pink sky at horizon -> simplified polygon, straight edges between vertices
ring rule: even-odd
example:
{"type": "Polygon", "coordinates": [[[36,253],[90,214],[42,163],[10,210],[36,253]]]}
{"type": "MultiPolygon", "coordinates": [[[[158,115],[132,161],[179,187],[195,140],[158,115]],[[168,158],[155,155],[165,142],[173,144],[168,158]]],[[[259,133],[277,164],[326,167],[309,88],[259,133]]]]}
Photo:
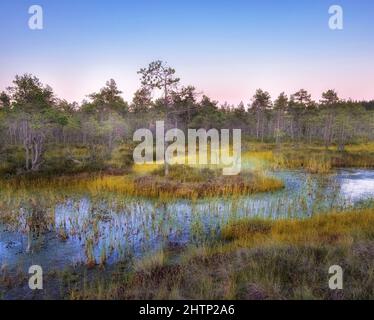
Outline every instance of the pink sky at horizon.
{"type": "MultiPolygon", "coordinates": [[[[198,93],[207,95],[213,100],[217,101],[221,104],[226,103],[236,105],[243,101],[246,104],[250,102],[255,91],[259,88],[266,90],[271,94],[273,101],[283,90],[288,96],[302,88],[307,90],[311,93],[314,100],[319,101],[321,93],[329,89],[333,89],[337,91],[340,98],[344,99],[361,100],[374,100],[374,90],[372,90],[371,85],[374,81],[374,72],[372,79],[352,81],[352,85],[343,80],[345,77],[331,81],[334,79],[321,78],[319,82],[315,78],[313,81],[314,85],[310,85],[310,78],[300,77],[299,82],[296,77],[283,79],[279,76],[267,77],[256,77],[257,81],[252,81],[247,78],[242,76],[242,80],[234,79],[234,75],[219,78],[214,76],[206,78],[198,78],[192,83],[193,76],[182,78],[181,85],[192,85],[196,87],[198,93]]],[[[122,95],[126,101],[131,102],[134,92],[139,88],[140,83],[137,77],[123,75],[119,72],[112,72],[109,68],[108,71],[101,71],[97,73],[92,71],[80,76],[72,74],[68,81],[63,77],[56,77],[48,73],[34,73],[43,83],[51,86],[58,98],[65,99],[70,102],[75,101],[79,103],[86,99],[88,94],[96,92],[105,85],[106,81],[112,78],[116,81],[119,88],[123,93],[122,95]]],[[[6,80],[0,78],[0,91],[11,85],[12,79],[6,80]]]]}

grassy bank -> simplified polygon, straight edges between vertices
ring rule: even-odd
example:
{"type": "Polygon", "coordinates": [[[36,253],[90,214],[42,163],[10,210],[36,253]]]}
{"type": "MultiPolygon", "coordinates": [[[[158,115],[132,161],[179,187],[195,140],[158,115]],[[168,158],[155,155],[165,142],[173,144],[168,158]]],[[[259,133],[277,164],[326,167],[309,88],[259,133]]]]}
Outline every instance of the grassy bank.
{"type": "Polygon", "coordinates": [[[221,238],[210,245],[188,248],[178,251],[162,251],[136,263],[130,274],[119,271],[113,273],[111,279],[99,280],[83,288],[78,286],[70,290],[68,297],[90,299],[100,298],[109,299],[273,299],[374,299],[374,293],[374,213],[373,209],[355,211],[316,216],[306,220],[285,220],[272,222],[265,220],[246,220],[230,223],[222,230],[221,238]],[[328,288],[329,268],[333,265],[340,265],[344,271],[344,290],[334,292],[328,288]]]}
{"type": "Polygon", "coordinates": [[[278,146],[274,144],[263,144],[246,142],[246,151],[243,155],[244,162],[248,162],[256,167],[269,167],[275,169],[303,169],[310,173],[328,173],[335,168],[374,168],[374,144],[370,143],[351,145],[346,146],[344,151],[339,151],[336,146],[326,148],[323,146],[315,144],[291,144],[285,143],[278,146]]]}
{"type": "Polygon", "coordinates": [[[0,186],[4,193],[27,194],[27,192],[46,191],[51,193],[61,190],[65,193],[73,193],[77,194],[88,193],[94,196],[107,192],[120,194],[129,196],[155,198],[168,200],[184,198],[191,199],[195,199],[207,197],[229,197],[246,195],[258,192],[274,191],[283,187],[283,183],[275,178],[267,177],[263,174],[259,172],[249,172],[243,173],[237,176],[223,176],[217,172],[209,169],[199,169],[182,166],[171,166],[169,175],[165,177],[163,174],[163,169],[157,169],[149,174],[145,175],[134,174],[124,175],[92,174],[94,175],[85,174],[52,178],[38,177],[29,178],[27,177],[21,177],[5,180],[0,180],[0,186]]]}

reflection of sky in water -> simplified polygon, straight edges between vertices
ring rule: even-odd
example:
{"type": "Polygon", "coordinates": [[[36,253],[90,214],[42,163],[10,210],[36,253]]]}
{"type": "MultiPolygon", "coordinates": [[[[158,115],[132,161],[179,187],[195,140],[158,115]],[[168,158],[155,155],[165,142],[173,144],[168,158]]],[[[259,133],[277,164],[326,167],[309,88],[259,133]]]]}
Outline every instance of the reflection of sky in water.
{"type": "Polygon", "coordinates": [[[369,199],[374,197],[374,171],[354,171],[352,172],[344,172],[340,177],[340,182],[342,196],[343,195],[354,202],[360,200],[369,199]]]}
{"type": "Polygon", "coordinates": [[[310,216],[315,213],[326,211],[332,208],[342,209],[359,201],[374,197],[374,171],[355,170],[353,171],[343,170],[334,175],[323,176],[306,174],[301,172],[282,172],[274,174],[284,180],[286,188],[278,192],[257,194],[233,200],[214,199],[200,200],[194,203],[190,201],[182,201],[163,203],[147,200],[125,199],[117,203],[118,199],[108,199],[93,203],[88,197],[58,205],[55,209],[55,217],[56,231],[48,233],[34,245],[34,254],[26,254],[27,236],[16,232],[0,232],[0,264],[6,262],[12,264],[39,264],[49,268],[61,267],[74,263],[84,262],[86,258],[85,251],[87,240],[94,240],[93,253],[97,262],[104,251],[109,263],[113,263],[130,255],[141,256],[164,246],[181,245],[193,242],[200,243],[217,235],[222,225],[230,219],[258,216],[275,219],[280,218],[301,218],[310,216]],[[64,243],[56,235],[60,229],[65,229],[70,236],[64,243]]]}

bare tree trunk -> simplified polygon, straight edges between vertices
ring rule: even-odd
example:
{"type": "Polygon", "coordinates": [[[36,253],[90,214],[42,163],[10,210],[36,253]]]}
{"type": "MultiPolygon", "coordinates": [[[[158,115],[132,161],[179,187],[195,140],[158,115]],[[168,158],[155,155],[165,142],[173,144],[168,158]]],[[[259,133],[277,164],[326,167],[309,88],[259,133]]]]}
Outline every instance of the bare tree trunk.
{"type": "Polygon", "coordinates": [[[30,159],[31,139],[31,134],[28,121],[25,120],[21,122],[20,129],[23,142],[23,144],[25,151],[25,170],[28,171],[29,171],[30,167],[30,159]]]}
{"type": "Polygon", "coordinates": [[[279,110],[278,109],[277,118],[276,132],[275,136],[276,140],[276,144],[279,145],[280,139],[280,125],[281,115],[281,111],[279,110]]]}
{"type": "Polygon", "coordinates": [[[256,132],[256,136],[257,140],[259,139],[260,125],[260,113],[258,110],[256,113],[257,121],[256,132]]]}
{"type": "Polygon", "coordinates": [[[37,134],[32,140],[32,162],[31,171],[39,171],[40,167],[42,163],[43,146],[44,142],[44,136],[41,134],[37,134]]]}
{"type": "Polygon", "coordinates": [[[330,112],[328,115],[327,122],[325,128],[324,141],[325,139],[325,148],[327,149],[330,144],[331,144],[332,136],[333,135],[332,130],[333,116],[330,112]]]}
{"type": "Polygon", "coordinates": [[[29,148],[27,144],[25,147],[25,168],[27,172],[29,169],[29,148]]]}
{"type": "Polygon", "coordinates": [[[293,142],[294,139],[294,124],[293,126],[294,121],[295,120],[291,119],[291,123],[290,127],[291,133],[291,138],[293,142]]]}
{"type": "MultiPolygon", "coordinates": [[[[165,131],[166,132],[168,131],[169,123],[169,112],[168,107],[169,109],[168,102],[168,96],[167,81],[165,78],[164,89],[164,99],[166,116],[165,131]]],[[[165,140],[164,149],[164,163],[165,169],[164,173],[166,177],[167,176],[169,175],[169,163],[167,162],[166,155],[166,150],[168,146],[168,144],[165,140]]],[[[165,134],[163,138],[165,139],[165,134]]]]}
{"type": "Polygon", "coordinates": [[[338,149],[340,152],[344,152],[345,148],[345,142],[344,144],[345,136],[345,127],[344,122],[343,122],[341,130],[339,145],[338,149]]]}

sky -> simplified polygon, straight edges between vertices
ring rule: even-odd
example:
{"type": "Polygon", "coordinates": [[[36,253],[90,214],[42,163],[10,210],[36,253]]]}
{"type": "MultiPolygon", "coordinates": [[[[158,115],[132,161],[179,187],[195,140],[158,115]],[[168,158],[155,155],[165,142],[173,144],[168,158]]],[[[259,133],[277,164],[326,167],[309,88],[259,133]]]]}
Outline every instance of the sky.
{"type": "Polygon", "coordinates": [[[291,94],[302,88],[307,89],[317,101],[326,89],[335,89],[343,99],[374,99],[374,0],[210,0],[47,0],[0,0],[0,91],[11,85],[16,74],[32,73],[44,83],[51,86],[59,98],[80,102],[89,94],[97,91],[111,78],[115,79],[126,100],[131,101],[133,94],[140,86],[138,70],[154,60],[163,60],[176,69],[182,85],[193,85],[201,92],[222,103],[238,104],[241,100],[248,104],[257,87],[269,91],[274,99],[282,91],[291,94]],[[331,5],[339,5],[344,9],[344,30],[331,30],[328,23],[331,16],[328,11],[331,5]],[[27,26],[30,16],[28,12],[30,5],[40,5],[43,9],[43,30],[32,30],[27,26]]]}

